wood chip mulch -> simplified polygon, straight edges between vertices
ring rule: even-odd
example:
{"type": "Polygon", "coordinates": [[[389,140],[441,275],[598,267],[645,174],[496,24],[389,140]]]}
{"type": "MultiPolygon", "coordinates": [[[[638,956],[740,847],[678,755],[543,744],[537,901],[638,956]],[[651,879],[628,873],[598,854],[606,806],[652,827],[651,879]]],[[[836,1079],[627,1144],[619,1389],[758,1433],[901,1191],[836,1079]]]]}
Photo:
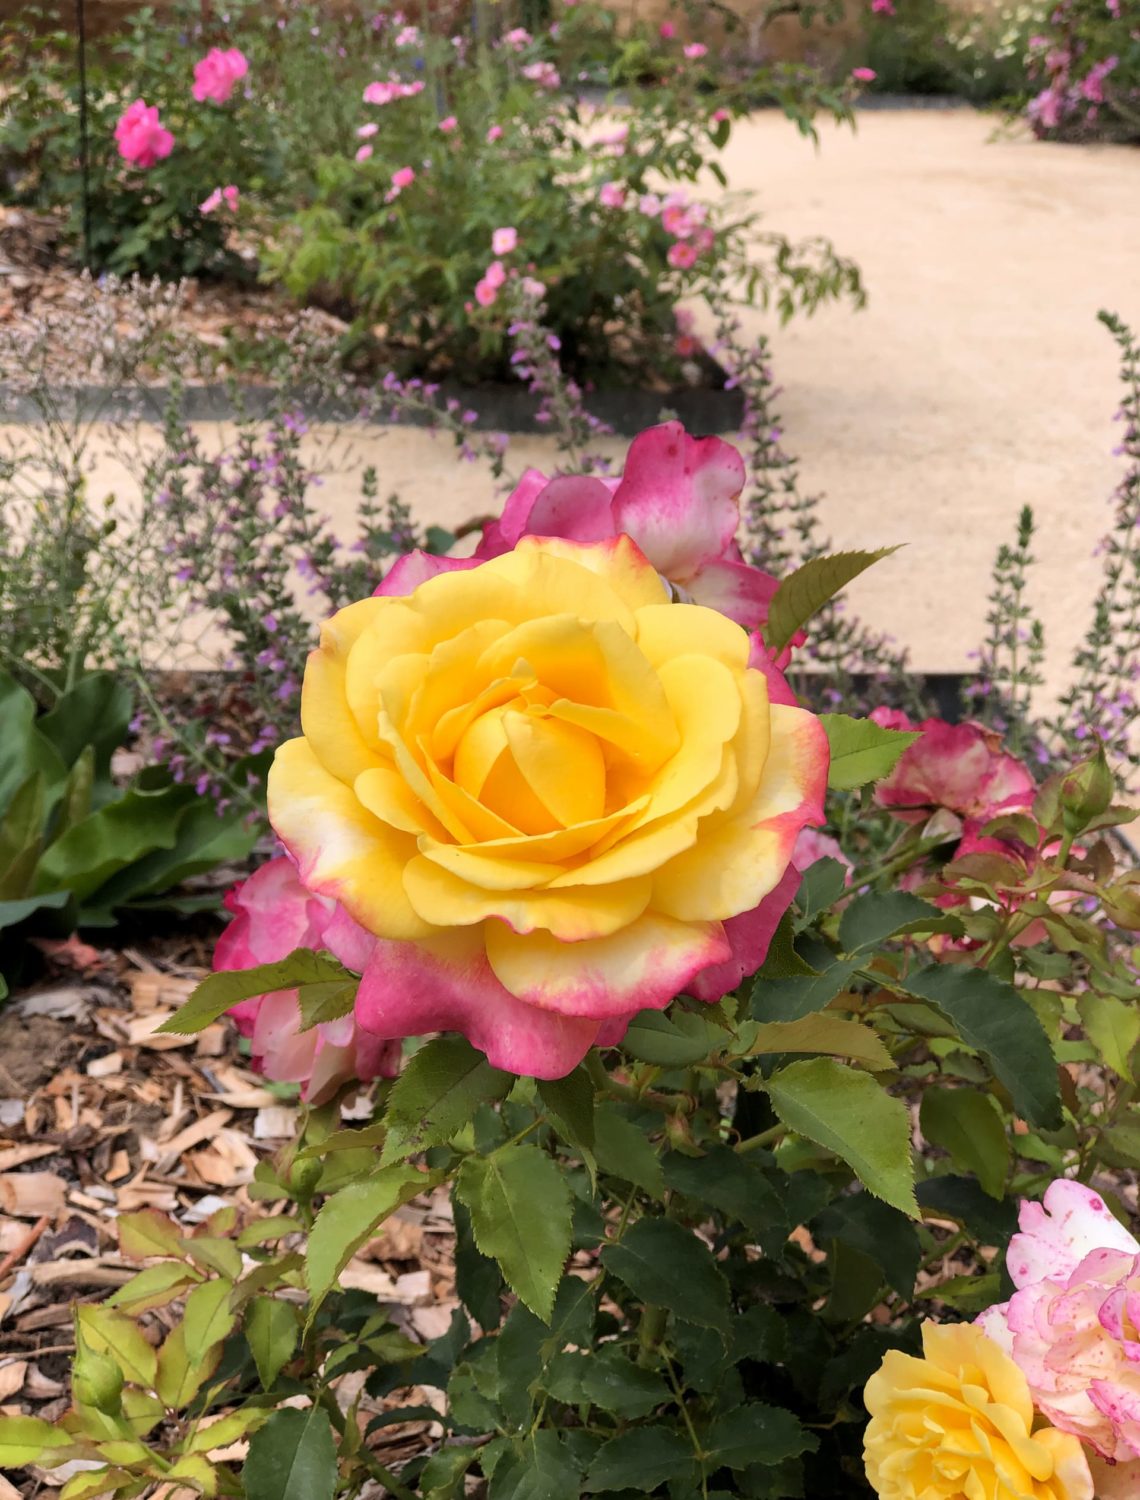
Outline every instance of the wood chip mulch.
{"type": "MultiPolygon", "coordinates": [[[[0,1009],[0,1413],[57,1420],[68,1407],[73,1305],[101,1301],[140,1269],[118,1252],[115,1216],[143,1208],[158,1209],[189,1231],[224,1206],[236,1206],[240,1224],[286,1211],[289,1206],[249,1197],[254,1167],[295,1135],[298,1108],[245,1066],[235,1029],[220,1021],[193,1038],[154,1034],[206,972],[209,942],[191,939],[103,952],[75,939],[45,945],[49,975],[0,1009]]],[[[454,1232],[445,1191],[408,1204],[350,1262],[341,1281],[375,1294],[404,1333],[424,1343],[446,1332],[454,1309],[454,1232]]],[[[381,1428],[374,1451],[383,1463],[398,1465],[438,1441],[439,1425],[422,1421],[381,1428]]],[[[36,1495],[64,1483],[68,1472],[33,1468],[22,1488],[0,1477],[0,1500],[36,1495]]],[[[363,1422],[384,1406],[442,1405],[442,1393],[418,1388],[359,1406],[363,1422]]],[[[362,1388],[364,1372],[345,1376],[337,1393],[346,1409],[362,1388]]],[[[368,1110],[366,1099],[346,1105],[346,1121],[368,1110]]]]}

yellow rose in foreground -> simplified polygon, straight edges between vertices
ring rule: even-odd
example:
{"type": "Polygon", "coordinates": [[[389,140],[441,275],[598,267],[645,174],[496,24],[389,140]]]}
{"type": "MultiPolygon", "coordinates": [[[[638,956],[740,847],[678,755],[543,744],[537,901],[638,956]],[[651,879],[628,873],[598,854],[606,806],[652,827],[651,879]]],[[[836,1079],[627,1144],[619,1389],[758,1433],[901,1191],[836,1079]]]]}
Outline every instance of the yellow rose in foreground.
{"type": "Polygon", "coordinates": [[[1034,1411],[1025,1377],[1011,1359],[974,1324],[940,1326],[927,1322],[922,1328],[924,1359],[891,1350],[865,1388],[864,1399],[871,1418],[865,1436],[864,1455],[868,1480],[882,1500],[1093,1500],[1093,1485],[1084,1450],[1078,1439],[1045,1425],[1034,1432],[1034,1411]]]}
{"type": "Polygon", "coordinates": [[[346,918],[326,931],[326,943],[364,973],[356,1008],[357,1023],[380,1037],[458,1029],[502,1068],[549,1078],[567,1073],[595,1042],[614,1042],[637,1010],[664,1006],[686,986],[707,1000],[725,992],[756,966],[799,878],[787,870],[797,833],[821,817],[829,751],[819,719],[798,707],[770,704],[765,675],[749,667],[750,638],[742,627],[711,608],[670,603],[666,585],[627,536],[594,543],[528,537],[509,554],[427,578],[404,597],[372,597],[345,608],[326,624],[303,681],[302,736],[280,747],[269,780],[270,818],[310,891],[335,899],[346,918]]]}

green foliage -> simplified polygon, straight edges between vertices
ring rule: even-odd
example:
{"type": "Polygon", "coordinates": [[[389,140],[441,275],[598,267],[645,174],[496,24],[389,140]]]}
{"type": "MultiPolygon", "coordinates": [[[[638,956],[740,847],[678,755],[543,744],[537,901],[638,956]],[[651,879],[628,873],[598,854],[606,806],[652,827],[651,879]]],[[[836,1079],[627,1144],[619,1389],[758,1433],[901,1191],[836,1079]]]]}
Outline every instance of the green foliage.
{"type": "Polygon", "coordinates": [[[905,751],[918,737],[917,733],[888,729],[880,726],[870,719],[855,719],[842,714],[829,713],[819,715],[828,735],[831,752],[828,786],[833,790],[849,790],[880,779],[886,775],[905,751]]]}
{"type": "Polygon", "coordinates": [[[775,653],[781,652],[821,609],[850,582],[875,563],[897,551],[898,547],[888,547],[872,551],[852,551],[813,558],[782,579],[771,601],[763,632],[766,644],[775,653]]]}
{"type": "Polygon", "coordinates": [[[255,839],[236,813],[223,817],[199,803],[191,786],[177,784],[153,769],[140,771],[126,787],[111,777],[111,753],[125,738],[132,708],[130,695],[113,673],[88,673],[59,695],[51,712],[38,714],[33,696],[11,676],[0,671],[0,931],[64,935],[77,928],[110,926],[116,911],[140,905],[154,906],[173,887],[224,862],[244,859],[255,839]]]}

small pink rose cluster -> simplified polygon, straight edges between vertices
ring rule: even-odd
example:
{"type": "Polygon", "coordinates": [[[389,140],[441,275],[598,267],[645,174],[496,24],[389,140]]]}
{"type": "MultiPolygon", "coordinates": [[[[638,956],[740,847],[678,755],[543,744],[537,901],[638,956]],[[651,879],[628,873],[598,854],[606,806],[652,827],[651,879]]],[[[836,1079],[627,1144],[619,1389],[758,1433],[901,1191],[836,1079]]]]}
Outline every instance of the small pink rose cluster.
{"type": "Polygon", "coordinates": [[[199,205],[199,211],[204,215],[209,215],[215,212],[224,205],[229,211],[236,213],[240,198],[239,188],[232,184],[221,187],[216,187],[199,205]]]}
{"type": "Polygon", "coordinates": [[[875,786],[876,802],[906,822],[923,822],[938,809],[948,810],[963,820],[964,834],[976,837],[981,826],[1002,812],[1030,808],[1037,789],[1033,778],[1023,762],[1001,749],[1000,737],[984,726],[973,722],[954,724],[932,717],[914,724],[903,711],[877,707],[869,717],[883,728],[919,732],[921,737],[904,752],[892,771],[875,786]]]}
{"type": "Polygon", "coordinates": [[[379,80],[368,83],[363,92],[363,99],[366,104],[383,106],[402,98],[414,97],[424,90],[425,85],[421,79],[406,83],[393,74],[386,80],[379,80]]]}
{"type": "MultiPolygon", "coordinates": [[[[120,157],[131,166],[147,170],[170,155],[175,143],[173,133],[161,124],[159,106],[148,106],[142,97],[129,105],[115,125],[114,136],[120,157]]],[[[192,95],[197,102],[226,103],[240,80],[248,74],[248,61],[238,48],[223,49],[211,48],[207,54],[194,65],[192,95]]],[[[222,200],[208,210],[203,205],[201,212],[212,212],[222,200]]],[[[223,195],[232,189],[221,189],[223,195]]]]}
{"type": "Polygon", "coordinates": [[[248,73],[248,61],[238,48],[221,49],[211,48],[207,54],[194,65],[193,97],[198,102],[210,102],[221,105],[228,101],[237,85],[248,73]]]}
{"type": "Polygon", "coordinates": [[[130,105],[117,122],[114,135],[120,156],[130,164],[144,170],[149,169],[170,155],[174,145],[173,133],[161,125],[158,106],[149,106],[140,98],[130,105]]]}
{"type": "MultiPolygon", "coordinates": [[[[498,520],[486,526],[474,556],[454,559],[415,551],[397,560],[375,593],[403,598],[442,573],[471,570],[512,551],[524,537],[550,537],[594,544],[629,538],[681,599],[709,606],[754,632],[763,624],[778,581],[745,562],[736,541],[745,468],[738,452],[717,437],[693,438],[675,421],[645,431],[633,441],[620,479],[526,472],[498,520]]],[[[296,993],[258,997],[234,1008],[235,1021],[252,1042],[255,1065],[271,1077],[301,1081],[310,1100],[325,1098],[344,1081],[388,1075],[395,1069],[399,1046],[368,1034],[368,1024],[392,1034],[394,1013],[405,1031],[459,1030],[498,1066],[555,1077],[569,1055],[533,1017],[523,1033],[508,1026],[501,1037],[477,985],[469,997],[461,989],[415,990],[417,1000],[373,986],[359,1014],[302,1033],[296,993]]],[[[353,971],[364,972],[379,941],[357,924],[336,900],[307,891],[290,859],[273,860],[230,895],[227,903],[236,916],[215,952],[215,968],[239,968],[284,957],[297,946],[324,947],[353,971]]],[[[716,1001],[762,964],[774,932],[799,883],[800,870],[838,847],[822,836],[799,843],[780,881],[754,908],[723,921],[725,956],[692,974],[683,988],[698,1000],[716,1001]]],[[[771,703],[796,702],[755,634],[752,661],[766,672],[771,703]]],[[[798,807],[789,834],[822,817],[822,778],[798,807]]],[[[622,1038],[629,1015],[608,1019],[597,1034],[598,1045],[613,1045],[622,1038]]],[[[411,972],[420,960],[416,944],[386,942],[392,974],[400,974],[399,952],[406,948],[411,972]]]]}
{"type": "Polygon", "coordinates": [[[705,204],[690,201],[685,193],[674,192],[661,199],[652,194],[644,195],[639,202],[640,211],[648,217],[659,217],[663,228],[674,239],[667,252],[667,262],[675,269],[688,269],[695,265],[699,257],[711,250],[715,242],[714,232],[707,224],[708,210],[705,204]]]}
{"type": "Polygon", "coordinates": [[[1140,1493],[1140,1242],[1113,1216],[1100,1194],[1073,1180],[1054,1180],[1041,1203],[1023,1202],[1019,1214],[1020,1230],[1010,1241],[1005,1264],[1016,1290],[1009,1302],[988,1309],[977,1320],[987,1335],[1010,1356],[1026,1376],[1035,1405],[1058,1430],[1077,1436],[1093,1450],[1092,1467],[1097,1500],[1135,1500],[1140,1493]]]}
{"type": "MultiPolygon", "coordinates": [[[[487,267],[474,290],[475,299],[479,306],[486,308],[495,304],[501,289],[510,278],[518,278],[520,274],[517,268],[507,268],[500,257],[510,254],[518,248],[519,240],[517,229],[512,226],[504,226],[493,230],[491,244],[494,258],[487,267]]],[[[529,296],[542,297],[546,289],[543,283],[529,276],[524,276],[521,283],[529,296]]]]}
{"type": "Polygon", "coordinates": [[[1088,120],[1095,120],[1105,99],[1105,81],[1119,66],[1119,57],[1112,55],[1093,63],[1081,77],[1075,65],[1080,55],[1080,48],[1076,55],[1067,47],[1050,46],[1047,37],[1033,37],[1030,42],[1030,71],[1035,72],[1043,65],[1048,78],[1047,85],[1032,98],[1027,107],[1028,118],[1039,134],[1057,128],[1064,120],[1084,111],[1088,120]],[[1043,59],[1036,55],[1043,51],[1043,59]]]}
{"type": "Polygon", "coordinates": [[[524,78],[533,83],[539,88],[551,92],[558,90],[561,85],[561,78],[554,65],[546,61],[537,61],[523,67],[521,71],[524,78]]]}

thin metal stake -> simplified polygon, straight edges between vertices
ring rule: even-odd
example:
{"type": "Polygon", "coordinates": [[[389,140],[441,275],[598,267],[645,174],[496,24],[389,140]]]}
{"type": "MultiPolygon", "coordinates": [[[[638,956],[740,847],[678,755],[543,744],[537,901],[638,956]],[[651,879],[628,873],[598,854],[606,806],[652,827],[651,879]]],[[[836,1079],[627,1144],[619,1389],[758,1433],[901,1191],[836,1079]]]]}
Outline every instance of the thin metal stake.
{"type": "Polygon", "coordinates": [[[84,0],[75,0],[78,38],[80,155],[83,228],[84,264],[89,272],[92,268],[91,224],[90,211],[90,176],[86,56],[86,36],[84,0]]]}

